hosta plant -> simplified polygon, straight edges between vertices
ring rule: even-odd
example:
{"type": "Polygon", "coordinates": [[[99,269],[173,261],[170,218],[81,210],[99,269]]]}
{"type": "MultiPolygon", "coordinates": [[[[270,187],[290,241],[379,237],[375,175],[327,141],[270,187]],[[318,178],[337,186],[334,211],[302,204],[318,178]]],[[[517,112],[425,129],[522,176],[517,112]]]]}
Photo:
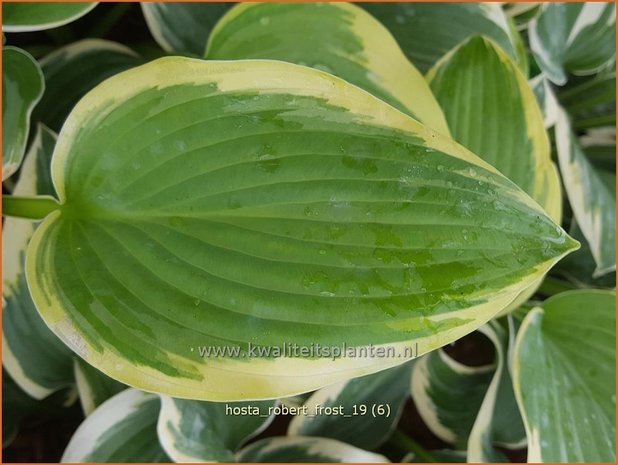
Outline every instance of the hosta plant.
{"type": "Polygon", "coordinates": [[[40,410],[58,416],[79,397],[84,419],[63,451],[63,461],[111,462],[152,461],[295,462],[480,461],[614,461],[615,455],[615,9],[613,4],[545,4],[523,9],[508,4],[164,3],[125,5],[8,3],[4,9],[3,124],[3,383],[5,432],[16,434],[20,419],[40,410]],[[123,34],[123,25],[138,23],[141,31],[123,34]],[[405,422],[415,416],[424,433],[405,422]]]}

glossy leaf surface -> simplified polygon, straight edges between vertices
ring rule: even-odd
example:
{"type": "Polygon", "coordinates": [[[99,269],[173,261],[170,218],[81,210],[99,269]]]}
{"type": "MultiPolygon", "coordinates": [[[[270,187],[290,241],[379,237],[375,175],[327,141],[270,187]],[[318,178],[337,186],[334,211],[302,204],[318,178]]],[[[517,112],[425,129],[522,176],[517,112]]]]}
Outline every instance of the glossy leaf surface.
{"type": "Polygon", "coordinates": [[[613,188],[604,181],[600,174],[588,160],[570,126],[570,122],[566,113],[562,109],[558,114],[556,125],[557,154],[567,196],[577,222],[588,242],[597,266],[593,276],[597,277],[612,271],[616,269],[616,220],[615,179],[613,188]]]}
{"type": "MultiPolygon", "coordinates": [[[[427,77],[440,105],[443,109],[453,138],[488,162],[530,195],[558,222],[561,216],[561,191],[556,169],[551,160],[549,142],[544,127],[543,118],[534,94],[524,76],[507,54],[492,42],[482,37],[473,37],[441,59],[429,73],[427,77]]],[[[501,208],[498,200],[494,208],[501,208]]]]}
{"type": "Polygon", "coordinates": [[[367,93],[331,75],[300,66],[271,61],[211,62],[171,57],[122,73],[100,85],[79,103],[64,126],[53,157],[52,170],[61,205],[37,230],[27,253],[27,279],[37,307],[53,330],[89,363],[126,384],[178,396],[216,400],[260,399],[291,395],[402,363],[406,359],[375,354],[337,358],[254,352],[250,347],[281,348],[282,343],[360,348],[375,345],[400,351],[414,343],[419,355],[448,343],[482,325],[577,245],[525,193],[476,156],[367,93]],[[209,346],[225,352],[207,356],[209,346]],[[498,198],[504,208],[494,209],[491,203],[498,198]]]}

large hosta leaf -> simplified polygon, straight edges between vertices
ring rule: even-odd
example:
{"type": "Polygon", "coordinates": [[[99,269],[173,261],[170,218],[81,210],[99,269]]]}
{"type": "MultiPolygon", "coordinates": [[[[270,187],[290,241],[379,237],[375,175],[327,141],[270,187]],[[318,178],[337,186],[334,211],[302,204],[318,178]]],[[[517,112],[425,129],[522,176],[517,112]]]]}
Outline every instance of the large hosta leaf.
{"type": "Polygon", "coordinates": [[[142,59],[130,49],[118,43],[99,39],[86,39],[61,47],[40,60],[40,64],[45,78],[46,90],[40,102],[33,112],[33,120],[42,122],[53,130],[59,131],[70,111],[82,96],[105,79],[113,75],[142,63],[142,59]]]}
{"type": "Polygon", "coordinates": [[[513,375],[515,389],[525,422],[528,439],[528,462],[615,462],[615,393],[615,336],[616,312],[614,291],[581,290],[562,293],[549,299],[528,313],[519,330],[514,348],[513,375]]]}
{"type": "MultiPolygon", "coordinates": [[[[4,367],[19,386],[33,398],[42,399],[54,391],[73,383],[72,352],[49,329],[37,311],[27,286],[24,265],[26,249],[29,241],[37,225],[30,220],[17,218],[5,218],[3,226],[2,285],[3,306],[2,319],[2,358],[4,367]]],[[[51,158],[57,135],[43,126],[39,126],[37,134],[27,155],[14,190],[14,195],[52,195],[54,191],[51,179],[50,166],[51,158]]]]}
{"type": "Polygon", "coordinates": [[[34,107],[40,99],[44,89],[44,82],[42,73],[36,61],[27,52],[11,46],[2,48],[2,56],[2,181],[6,179],[18,169],[25,153],[30,125],[30,116],[34,107]]]}
{"type": "Polygon", "coordinates": [[[444,116],[422,75],[406,58],[387,29],[360,7],[345,3],[246,3],[235,7],[220,20],[210,37],[206,54],[207,59],[275,59],[312,67],[335,75],[357,85],[443,134],[449,134],[444,116]]]}
{"type": "MultiPolygon", "coordinates": [[[[464,451],[448,449],[443,449],[439,450],[431,450],[430,455],[434,462],[443,463],[466,463],[466,452],[464,451]]],[[[402,457],[401,463],[428,463],[428,458],[423,457],[417,453],[411,452],[402,457]]]]}
{"type": "Polygon", "coordinates": [[[521,46],[521,39],[498,4],[477,2],[461,3],[443,3],[404,2],[400,3],[367,3],[361,4],[391,31],[406,55],[423,73],[429,70],[437,60],[458,44],[473,35],[485,35],[500,45],[513,59],[522,56],[519,60],[525,70],[523,54],[519,50],[521,46]]]}
{"type": "Polygon", "coordinates": [[[597,266],[593,276],[597,277],[612,271],[616,269],[616,213],[615,186],[611,187],[604,181],[599,172],[591,164],[582,150],[576,137],[571,129],[567,113],[560,109],[557,116],[556,127],[556,142],[558,158],[566,192],[576,220],[588,242],[597,266]]]}
{"type": "Polygon", "coordinates": [[[531,22],[529,29],[530,45],[537,62],[545,74],[554,82],[561,85],[567,82],[567,72],[578,74],[592,74],[615,59],[615,5],[611,2],[576,2],[568,3],[557,2],[543,4],[541,14],[531,22]]]}
{"type": "Polygon", "coordinates": [[[3,4],[2,19],[2,28],[4,32],[24,32],[44,30],[62,26],[79,18],[89,12],[96,6],[98,2],[7,2],[3,4]]]}
{"type": "Polygon", "coordinates": [[[63,127],[53,158],[52,170],[61,205],[38,228],[27,252],[27,278],[35,303],[51,328],[88,362],[124,383],[177,396],[221,400],[277,397],[297,393],[389,367],[450,342],[480,326],[577,245],[525,193],[476,156],[371,95],[331,75],[305,67],[274,61],[213,62],[169,57],[120,74],[97,87],[78,104],[63,127]],[[329,348],[346,344],[346,357],[321,357],[314,344],[329,348]],[[292,352],[282,344],[294,343],[304,350],[292,352]],[[255,353],[256,347],[274,352],[255,353]]]}
{"type": "Polygon", "coordinates": [[[224,13],[231,7],[231,3],[207,2],[193,2],[189,3],[177,2],[142,2],[141,6],[147,25],[154,38],[161,47],[168,51],[193,54],[197,56],[203,55],[209,34],[215,24],[224,13]]]}

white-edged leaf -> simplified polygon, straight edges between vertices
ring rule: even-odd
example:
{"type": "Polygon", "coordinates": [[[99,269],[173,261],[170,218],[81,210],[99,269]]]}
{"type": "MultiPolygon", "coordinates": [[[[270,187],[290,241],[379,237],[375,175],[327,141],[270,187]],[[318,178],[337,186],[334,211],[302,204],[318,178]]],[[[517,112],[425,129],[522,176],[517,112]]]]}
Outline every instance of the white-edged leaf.
{"type": "MultiPolygon", "coordinates": [[[[426,75],[431,87],[444,112],[453,138],[492,165],[536,200],[558,224],[562,214],[562,197],[557,169],[550,157],[550,147],[542,116],[534,94],[525,77],[513,60],[492,41],[483,37],[473,36],[440,59],[426,75]]],[[[512,311],[531,296],[539,285],[538,281],[522,293],[502,313],[512,311]]],[[[502,201],[498,198],[493,201],[493,209],[503,209],[502,201]]],[[[465,203],[459,208],[466,209],[465,203]]]]}
{"type": "Polygon", "coordinates": [[[288,426],[288,436],[316,436],[336,439],[354,446],[374,450],[388,438],[399,421],[404,402],[409,398],[409,380],[412,361],[404,365],[323,388],[313,393],[305,403],[307,414],[296,415],[288,426]],[[376,407],[388,413],[374,417],[376,407]],[[334,412],[341,412],[335,414],[329,413],[329,408],[334,412]]]}
{"type": "MultiPolygon", "coordinates": [[[[178,397],[225,401],[275,398],[304,392],[397,365],[457,339],[481,326],[542,276],[562,257],[579,246],[525,192],[471,152],[361,89],[325,72],[274,60],[209,61],[176,57],[157,60],[108,79],[80,101],[63,126],[53,157],[52,169],[60,203],[38,228],[27,250],[27,281],[40,314],[64,342],[95,367],[129,385],[178,397]],[[309,349],[317,345],[331,349],[346,346],[346,357],[324,357],[309,349]],[[297,356],[280,350],[286,341],[302,349],[297,356]]],[[[41,198],[27,201],[41,206],[41,198]]]]}
{"type": "Polygon", "coordinates": [[[542,2],[520,2],[512,3],[503,3],[502,7],[508,17],[512,19],[518,31],[523,31],[527,29],[530,21],[540,13],[542,2]]]}
{"type": "Polygon", "coordinates": [[[516,401],[508,362],[509,334],[505,328],[495,320],[478,329],[490,339],[494,346],[496,364],[494,374],[489,384],[468,439],[467,448],[467,462],[505,462],[507,457],[495,447],[500,446],[512,449],[524,447],[526,443],[526,436],[522,419],[516,401]]]}
{"type": "MultiPolygon", "coordinates": [[[[544,127],[542,114],[533,91],[514,61],[494,43],[484,37],[474,36],[441,58],[426,76],[444,112],[453,138],[492,165],[518,185],[540,204],[555,221],[559,222],[561,217],[561,192],[556,169],[551,160],[548,137],[544,127]]],[[[501,208],[499,198],[494,207],[501,208]]]]}
{"type": "Polygon", "coordinates": [[[616,422],[615,411],[616,387],[615,332],[616,318],[615,291],[579,290],[557,294],[529,312],[520,327],[514,346],[513,379],[517,400],[525,422],[528,439],[528,462],[616,462],[616,422]]]}
{"type": "Polygon", "coordinates": [[[360,87],[439,132],[448,136],[448,129],[442,112],[423,76],[407,59],[388,30],[378,21],[360,7],[350,3],[317,3],[313,2],[285,3],[245,3],[235,6],[217,23],[208,42],[205,58],[219,60],[242,59],[275,59],[312,67],[332,74],[360,87]]]}
{"type": "Polygon", "coordinates": [[[120,72],[140,64],[144,61],[132,50],[125,46],[115,42],[99,39],[85,39],[64,46],[43,57],[39,62],[45,79],[46,89],[32,116],[33,121],[38,121],[43,123],[53,130],[59,131],[67,116],[81,97],[105,79],[120,72]]]}
{"type": "Polygon", "coordinates": [[[63,454],[61,462],[112,462],[123,463],[132,462],[153,463],[170,461],[159,444],[156,431],[156,425],[160,407],[160,401],[158,396],[133,389],[127,389],[117,394],[103,403],[90,415],[83,422],[74,433],[63,454]]]}
{"type": "MultiPolygon", "coordinates": [[[[72,351],[51,332],[39,314],[31,297],[27,286],[24,267],[26,249],[37,224],[29,220],[17,218],[5,218],[3,228],[3,252],[2,256],[3,304],[2,320],[3,366],[19,386],[33,398],[43,399],[53,392],[73,383],[72,351]]],[[[18,180],[14,189],[14,195],[22,196],[37,195],[55,195],[50,172],[51,157],[56,141],[56,134],[44,126],[39,125],[33,143],[26,157],[18,180]]]]}
{"type": "Polygon", "coordinates": [[[176,462],[234,462],[234,454],[245,441],[265,429],[275,416],[270,409],[276,405],[275,401],[253,402],[239,402],[223,403],[177,399],[161,395],[162,404],[157,429],[159,440],[166,453],[176,462]]]}
{"type": "Polygon", "coordinates": [[[412,398],[419,413],[424,422],[433,433],[444,441],[454,445],[456,449],[465,450],[469,435],[481,405],[494,371],[494,365],[472,366],[465,365],[455,360],[441,348],[418,359],[413,366],[411,388],[412,398]]]}
{"type": "Polygon", "coordinates": [[[495,364],[475,367],[464,365],[454,359],[441,349],[419,359],[414,368],[412,376],[412,397],[422,418],[431,431],[445,441],[454,445],[456,449],[466,452],[468,462],[505,462],[507,457],[495,447],[519,448],[525,445],[525,432],[514,395],[506,357],[509,340],[507,332],[496,320],[478,329],[493,345],[495,357],[495,364]]]}
{"type": "Polygon", "coordinates": [[[75,380],[83,412],[87,416],[91,414],[97,407],[110,398],[127,388],[127,386],[110,378],[78,357],[74,357],[74,372],[75,380]]]}
{"type": "Polygon", "coordinates": [[[251,444],[240,451],[235,459],[239,462],[268,462],[275,463],[279,462],[304,463],[334,462],[355,463],[386,463],[390,462],[384,456],[366,451],[333,439],[301,436],[297,437],[278,437],[266,438],[251,444]]]}
{"type": "Polygon", "coordinates": [[[3,32],[28,32],[44,30],[59,27],[78,19],[89,12],[97,6],[98,2],[6,2],[3,4],[2,17],[2,26],[3,32]]]}
{"type": "Polygon", "coordinates": [[[529,32],[530,45],[539,66],[550,80],[559,85],[565,84],[567,80],[567,73],[580,74],[592,74],[615,60],[615,20],[616,12],[614,2],[553,2],[543,4],[541,14],[530,23],[529,32]]]}
{"type": "Polygon", "coordinates": [[[548,79],[541,73],[529,81],[531,87],[537,99],[537,101],[542,112],[545,128],[549,128],[554,126],[556,121],[559,103],[548,79]]]}
{"type": "Polygon", "coordinates": [[[612,271],[616,269],[616,208],[615,193],[603,180],[595,168],[591,165],[571,129],[568,116],[564,110],[559,110],[555,128],[557,153],[564,185],[573,213],[582,232],[586,238],[597,266],[593,276],[597,277],[612,271]]]}
{"type": "Polygon", "coordinates": [[[232,5],[231,3],[215,2],[177,2],[140,2],[148,28],[156,41],[165,51],[184,53],[202,56],[204,52],[209,34],[217,21],[232,5]]]}
{"type": "Polygon", "coordinates": [[[388,28],[398,42],[403,51],[414,64],[423,72],[427,71],[446,53],[473,35],[483,35],[489,37],[503,48],[513,59],[517,59],[522,69],[526,69],[525,57],[521,52],[521,39],[498,4],[477,2],[461,3],[428,3],[405,2],[401,3],[362,3],[362,7],[366,9],[388,28]]]}

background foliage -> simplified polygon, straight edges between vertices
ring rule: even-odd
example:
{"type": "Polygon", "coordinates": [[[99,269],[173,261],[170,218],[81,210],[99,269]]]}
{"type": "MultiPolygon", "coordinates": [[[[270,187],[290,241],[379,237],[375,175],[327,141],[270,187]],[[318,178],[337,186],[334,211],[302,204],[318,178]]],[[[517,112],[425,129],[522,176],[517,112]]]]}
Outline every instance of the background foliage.
{"type": "MultiPolygon", "coordinates": [[[[464,338],[400,366],[289,398],[236,404],[258,406],[263,417],[226,416],[224,404],[154,395],[123,385],[80,359],[45,326],[30,296],[24,272],[24,252],[37,224],[21,218],[3,219],[3,456],[5,461],[231,461],[430,461],[615,461],[615,6],[611,4],[370,4],[347,8],[269,4],[232,8],[232,4],[105,3],[49,6],[3,3],[3,193],[17,196],[54,195],[49,166],[59,130],[77,101],[108,77],[167,55],[207,59],[271,58],[311,67],[341,77],[467,147],[500,170],[539,203],[551,217],[583,245],[525,291],[501,315],[464,338]],[[268,416],[268,406],[305,406],[312,412],[319,406],[389,405],[390,416],[268,416]]],[[[498,199],[490,208],[499,212],[505,205],[498,199]]]]}

